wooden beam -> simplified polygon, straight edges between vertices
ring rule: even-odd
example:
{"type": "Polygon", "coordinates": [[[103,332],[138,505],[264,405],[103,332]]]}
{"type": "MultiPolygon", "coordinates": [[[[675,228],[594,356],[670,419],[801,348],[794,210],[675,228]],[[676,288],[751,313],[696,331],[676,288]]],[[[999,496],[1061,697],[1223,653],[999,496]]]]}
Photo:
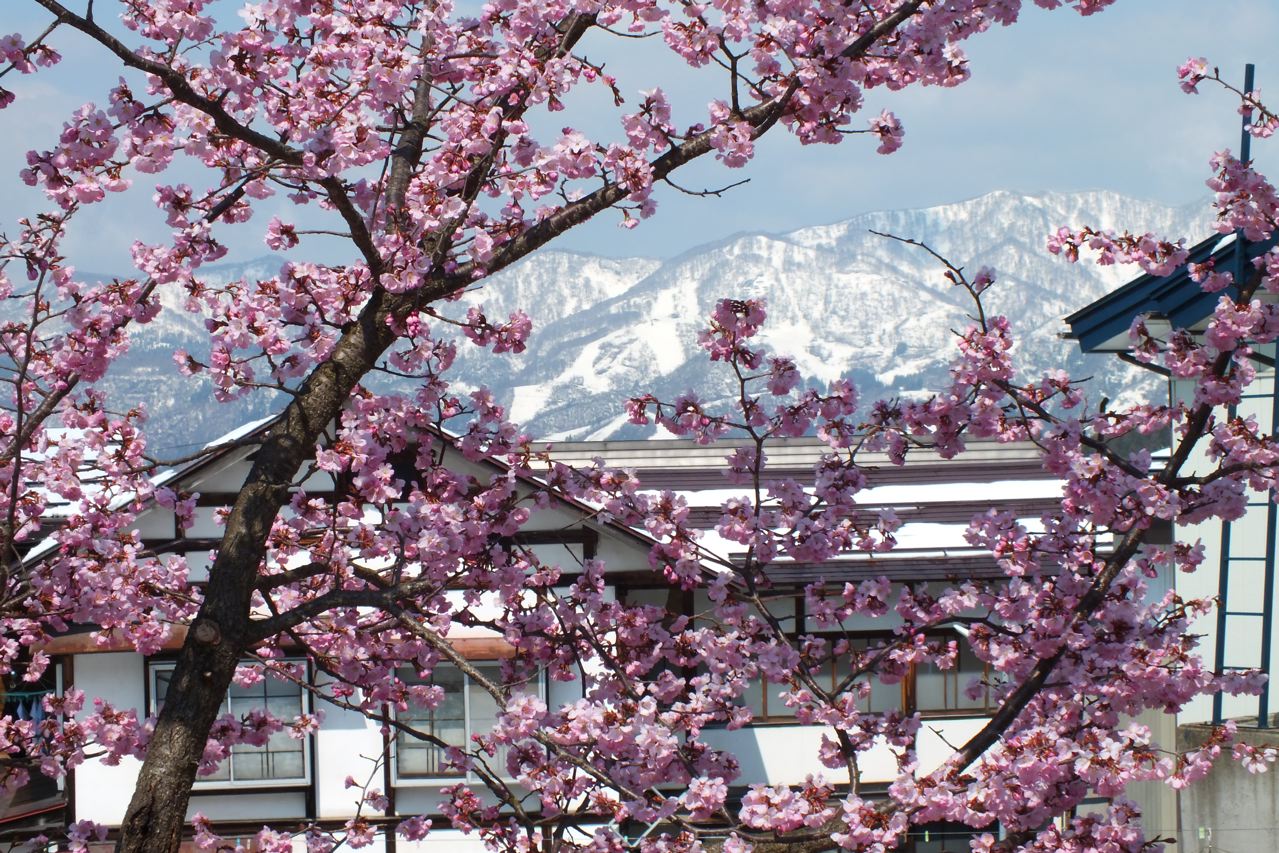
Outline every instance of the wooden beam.
{"type": "MultiPolygon", "coordinates": [[[[50,655],[64,655],[135,651],[133,643],[113,630],[105,632],[97,632],[97,640],[94,632],[88,631],[67,634],[50,638],[43,643],[33,646],[34,650],[43,651],[50,655]]],[[[186,639],[187,627],[182,625],[172,626],[169,636],[161,647],[162,651],[178,651],[186,639]]]]}

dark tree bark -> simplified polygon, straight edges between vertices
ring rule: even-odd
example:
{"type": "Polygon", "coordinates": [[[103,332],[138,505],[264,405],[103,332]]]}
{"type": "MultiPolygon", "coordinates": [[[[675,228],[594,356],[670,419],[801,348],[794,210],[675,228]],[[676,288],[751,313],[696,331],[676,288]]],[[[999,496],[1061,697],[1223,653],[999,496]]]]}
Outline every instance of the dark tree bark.
{"type": "MultiPolygon", "coordinates": [[[[184,839],[185,815],[200,758],[239,661],[256,640],[250,606],[272,523],[288,500],[293,478],[310,459],[325,428],[339,417],[353,390],[397,338],[391,327],[414,310],[475,283],[477,271],[468,263],[448,275],[437,274],[413,292],[392,294],[376,286],[358,320],[346,328],[329,358],[314,369],[268,434],[228,517],[202,605],[182,648],[122,828],[117,850],[123,853],[172,853],[184,839]]],[[[58,0],[35,0],[65,25],[86,34],[126,66],[158,77],[172,98],[208,115],[219,133],[248,144],[278,163],[298,165],[304,153],[242,124],[218,102],[198,93],[180,71],[133,51],[85,15],[77,15],[58,0]]],[[[626,199],[630,190],[610,183],[563,207],[499,248],[482,273],[494,273],[549,243],[555,237],[626,199]]],[[[397,214],[421,155],[431,113],[429,80],[423,78],[415,90],[412,112],[399,134],[387,180],[388,227],[397,227],[397,214]]],[[[385,269],[366,224],[338,178],[330,177],[317,184],[349,229],[352,242],[377,282],[385,269]]],[[[684,140],[651,161],[655,182],[713,150],[709,131],[684,140]]],[[[886,16],[841,53],[844,58],[858,58],[912,17],[925,0],[905,0],[893,14],[886,16]]],[[[758,138],[778,123],[799,86],[796,81],[784,93],[740,113],[758,138]]],[[[595,22],[589,16],[573,15],[559,25],[557,42],[546,54],[571,52],[595,22]]],[[[492,155],[477,158],[458,196],[470,206],[490,175],[492,155]]],[[[439,270],[449,250],[455,223],[449,223],[428,239],[439,270]]],[[[506,117],[517,117],[527,109],[523,93],[513,92],[506,100],[506,117]]],[[[815,848],[786,845],[787,850],[815,848]]]]}
{"type": "Polygon", "coordinates": [[[272,523],[289,496],[292,478],[311,456],[323,429],[339,415],[353,388],[394,340],[383,304],[386,300],[379,292],[364,311],[359,322],[344,335],[329,360],[316,369],[263,444],[226,523],[226,530],[206,588],[204,602],[180,653],[166,699],[122,827],[117,851],[174,851],[181,844],[187,804],[211,726],[219,714],[233,675],[249,641],[251,600],[272,523]]]}

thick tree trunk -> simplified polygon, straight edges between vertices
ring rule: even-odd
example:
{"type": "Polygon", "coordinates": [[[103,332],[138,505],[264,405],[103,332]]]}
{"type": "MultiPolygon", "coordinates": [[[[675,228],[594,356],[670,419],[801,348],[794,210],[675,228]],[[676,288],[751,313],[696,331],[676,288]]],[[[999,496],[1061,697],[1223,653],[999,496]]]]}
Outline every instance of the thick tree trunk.
{"type": "Polygon", "coordinates": [[[217,718],[237,665],[249,642],[251,600],[272,522],[289,497],[291,480],[312,454],[323,429],[339,415],[353,388],[394,340],[386,319],[396,300],[379,290],[362,313],[360,321],[345,333],[328,361],[318,367],[269,433],[228,518],[225,533],[205,591],[205,599],[184,644],[115,849],[124,853],[172,853],[181,842],[192,783],[213,721],[217,718]]]}
{"type": "Polygon", "coordinates": [[[199,759],[203,752],[210,728],[220,711],[240,655],[228,644],[206,645],[193,642],[190,636],[180,654],[161,717],[121,830],[117,850],[176,851],[182,839],[186,810],[199,759]]]}
{"type": "MultiPolygon", "coordinates": [[[[289,497],[293,477],[311,457],[321,432],[339,416],[353,389],[397,338],[388,320],[400,321],[412,311],[475,281],[469,270],[465,276],[431,278],[414,291],[394,295],[377,287],[356,323],[345,331],[328,360],[314,369],[265,441],[230,514],[199,613],[185,642],[122,827],[117,853],[173,853],[181,843],[190,791],[211,724],[215,721],[239,659],[249,646],[251,601],[272,523],[289,497]]],[[[401,208],[412,172],[419,162],[431,110],[431,80],[423,75],[416,84],[412,114],[391,157],[386,203],[391,212],[401,208]]],[[[356,235],[355,241],[377,282],[382,271],[380,258],[340,187],[325,187],[356,235]]],[[[520,251],[492,261],[487,272],[494,272],[536,249],[581,220],[566,219],[547,225],[521,244],[520,251]]],[[[555,51],[569,52],[593,24],[593,17],[573,14],[566,21],[555,51]]],[[[463,195],[468,206],[477,197],[493,161],[486,157],[474,164],[463,195]]],[[[596,192],[584,208],[583,220],[618,201],[621,191],[610,187],[611,193],[596,192]]],[[[456,223],[442,227],[435,250],[442,257],[456,223]]],[[[522,98],[508,103],[508,115],[521,115],[527,106],[522,98]]]]}

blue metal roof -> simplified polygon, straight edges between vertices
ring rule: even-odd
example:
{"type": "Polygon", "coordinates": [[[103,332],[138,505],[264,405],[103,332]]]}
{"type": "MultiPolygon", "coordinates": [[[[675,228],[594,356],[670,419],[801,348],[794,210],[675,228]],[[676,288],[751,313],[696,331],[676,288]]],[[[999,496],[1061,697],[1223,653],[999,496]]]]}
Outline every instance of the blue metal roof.
{"type": "MultiPolygon", "coordinates": [[[[1124,351],[1128,345],[1106,345],[1118,336],[1124,336],[1137,315],[1148,314],[1166,318],[1174,327],[1189,328],[1211,314],[1221,294],[1204,292],[1189,276],[1187,268],[1184,264],[1172,273],[1161,276],[1147,274],[1133,280],[1064,319],[1070,328],[1069,337],[1078,340],[1083,352],[1124,351]]],[[[1219,270],[1233,270],[1238,281],[1246,263],[1276,246],[1276,237],[1257,244],[1234,239],[1234,235],[1215,235],[1190,249],[1188,263],[1203,263],[1211,258],[1219,270]]],[[[1224,292],[1233,296],[1237,295],[1237,289],[1233,286],[1224,292]]]]}

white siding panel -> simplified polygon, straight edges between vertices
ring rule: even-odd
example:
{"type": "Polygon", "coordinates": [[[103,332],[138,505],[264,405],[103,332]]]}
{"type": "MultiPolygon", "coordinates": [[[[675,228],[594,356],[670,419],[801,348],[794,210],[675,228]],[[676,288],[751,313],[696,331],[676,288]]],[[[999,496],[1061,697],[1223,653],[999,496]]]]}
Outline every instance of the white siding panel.
{"type": "MultiPolygon", "coordinates": [[[[361,785],[373,774],[372,788],[385,789],[380,768],[375,772],[373,763],[382,755],[383,745],[382,736],[376,727],[357,712],[326,705],[324,721],[316,735],[316,758],[314,771],[316,780],[317,811],[319,818],[348,818],[354,816],[360,792],[358,788],[346,788],[344,783],[347,776],[353,776],[361,785]]],[[[373,813],[366,807],[365,814],[373,813]]]]}
{"type": "Polygon", "coordinates": [[[253,820],[268,820],[303,817],[305,813],[304,794],[293,792],[238,794],[226,793],[200,793],[198,789],[191,798],[187,812],[188,820],[198,812],[212,821],[253,820]]]}
{"type": "MultiPolygon", "coordinates": [[[[89,760],[75,769],[75,813],[77,818],[115,826],[120,824],[132,794],[140,767],[136,759],[125,757],[114,767],[104,765],[99,760],[89,760]]],[[[104,653],[74,656],[74,685],[90,697],[100,697],[120,709],[144,708],[144,659],[135,653],[104,653]]]]}
{"type": "Polygon", "coordinates": [[[136,519],[135,528],[144,539],[160,539],[167,540],[175,538],[176,534],[173,513],[166,509],[159,507],[154,507],[140,514],[136,519]]]}

